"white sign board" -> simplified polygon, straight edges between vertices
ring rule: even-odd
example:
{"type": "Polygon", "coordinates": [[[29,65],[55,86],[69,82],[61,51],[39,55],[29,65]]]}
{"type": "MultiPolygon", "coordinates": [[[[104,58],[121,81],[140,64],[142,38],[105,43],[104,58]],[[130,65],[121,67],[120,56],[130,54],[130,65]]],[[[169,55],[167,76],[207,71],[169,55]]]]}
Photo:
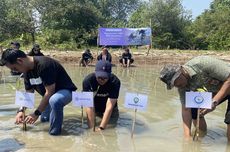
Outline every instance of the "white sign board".
{"type": "Polygon", "coordinates": [[[16,105],[18,105],[24,107],[30,108],[34,108],[34,104],[35,100],[34,102],[35,98],[34,93],[24,92],[20,91],[16,91],[15,104],[16,105]]]}
{"type": "Polygon", "coordinates": [[[212,103],[212,93],[210,92],[186,92],[186,98],[185,100],[187,109],[188,108],[200,108],[211,109],[212,103]]]}
{"type": "Polygon", "coordinates": [[[125,105],[123,105],[127,108],[134,109],[142,110],[146,110],[148,98],[148,96],[142,94],[130,93],[126,93],[125,98],[125,105]]]}
{"type": "Polygon", "coordinates": [[[93,92],[80,92],[76,91],[78,92],[72,92],[72,98],[73,106],[82,107],[93,107],[93,92]]]}

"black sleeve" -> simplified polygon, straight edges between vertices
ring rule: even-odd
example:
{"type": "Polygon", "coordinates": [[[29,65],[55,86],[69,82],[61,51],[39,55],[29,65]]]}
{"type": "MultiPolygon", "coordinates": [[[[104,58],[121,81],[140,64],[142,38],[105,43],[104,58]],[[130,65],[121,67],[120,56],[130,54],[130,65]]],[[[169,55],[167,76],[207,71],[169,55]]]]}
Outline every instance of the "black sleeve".
{"type": "Polygon", "coordinates": [[[40,56],[44,56],[44,54],[40,52],[40,56]]]}
{"type": "Polygon", "coordinates": [[[120,83],[120,82],[118,79],[115,83],[114,85],[113,83],[113,88],[110,89],[109,94],[109,98],[116,99],[119,97],[120,83]]]}
{"type": "Polygon", "coordinates": [[[82,85],[83,91],[87,91],[85,92],[89,91],[93,91],[92,84],[91,86],[89,79],[88,81],[87,76],[83,81],[82,85]]]}
{"type": "Polygon", "coordinates": [[[85,56],[85,53],[83,53],[82,56],[83,60],[85,56]]]}
{"type": "Polygon", "coordinates": [[[129,57],[130,60],[132,58],[132,54],[130,52],[129,57]]]}
{"type": "Polygon", "coordinates": [[[97,59],[98,61],[101,60],[101,54],[97,56],[97,59]]]}
{"type": "Polygon", "coordinates": [[[30,85],[30,84],[28,76],[25,74],[24,75],[24,82],[25,90],[30,90],[34,88],[30,85]]]}
{"type": "Polygon", "coordinates": [[[112,57],[110,53],[108,55],[108,61],[111,62],[112,62],[112,57]]]}
{"type": "Polygon", "coordinates": [[[122,59],[126,58],[125,57],[125,54],[123,52],[122,54],[122,59]]]}
{"type": "Polygon", "coordinates": [[[57,76],[57,71],[56,71],[58,67],[57,66],[56,68],[54,63],[47,63],[49,64],[45,64],[41,65],[39,72],[40,78],[41,76],[42,81],[45,86],[54,84],[56,82],[57,76]]]}

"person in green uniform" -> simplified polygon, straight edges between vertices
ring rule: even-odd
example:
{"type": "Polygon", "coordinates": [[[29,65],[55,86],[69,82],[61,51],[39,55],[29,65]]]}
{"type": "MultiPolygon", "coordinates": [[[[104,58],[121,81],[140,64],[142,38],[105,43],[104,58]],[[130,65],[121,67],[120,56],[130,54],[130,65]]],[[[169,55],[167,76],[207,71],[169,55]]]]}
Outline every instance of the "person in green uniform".
{"type": "Polygon", "coordinates": [[[200,126],[200,130],[205,131],[207,130],[207,127],[204,115],[214,110],[216,106],[220,104],[226,100],[228,100],[228,104],[225,117],[225,121],[224,121],[227,125],[227,137],[230,142],[230,103],[229,105],[230,97],[230,64],[221,60],[208,56],[199,56],[192,59],[183,65],[175,64],[170,64],[166,65],[161,69],[160,74],[160,79],[167,85],[167,89],[172,89],[174,86],[178,88],[180,99],[182,106],[182,114],[184,133],[184,137],[191,137],[191,129],[192,121],[196,126],[197,112],[197,108],[185,108],[185,92],[190,91],[197,91],[201,88],[205,88],[208,92],[213,92],[212,105],[212,109],[208,110],[209,109],[202,109],[201,111],[200,126]]]}

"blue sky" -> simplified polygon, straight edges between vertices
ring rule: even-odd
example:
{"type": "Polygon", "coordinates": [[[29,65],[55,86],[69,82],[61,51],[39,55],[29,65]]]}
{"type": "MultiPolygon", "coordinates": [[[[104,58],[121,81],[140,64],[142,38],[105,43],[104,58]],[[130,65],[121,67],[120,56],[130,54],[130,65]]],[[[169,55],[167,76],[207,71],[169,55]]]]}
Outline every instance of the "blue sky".
{"type": "Polygon", "coordinates": [[[182,3],[182,4],[185,8],[187,10],[191,10],[192,12],[192,16],[193,16],[192,18],[194,19],[202,13],[205,9],[209,9],[209,7],[211,3],[214,0],[183,0],[182,3]]]}

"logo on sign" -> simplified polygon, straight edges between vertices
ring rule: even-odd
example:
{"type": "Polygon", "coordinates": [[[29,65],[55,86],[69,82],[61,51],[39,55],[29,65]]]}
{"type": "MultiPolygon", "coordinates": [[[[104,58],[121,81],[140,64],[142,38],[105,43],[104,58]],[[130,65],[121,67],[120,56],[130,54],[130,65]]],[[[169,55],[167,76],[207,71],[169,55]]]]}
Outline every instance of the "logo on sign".
{"type": "Polygon", "coordinates": [[[139,101],[139,98],[137,97],[136,96],[133,100],[136,105],[139,101]]]}
{"type": "Polygon", "coordinates": [[[194,100],[197,104],[199,104],[203,103],[204,99],[202,96],[196,96],[195,95],[194,100]]]}

